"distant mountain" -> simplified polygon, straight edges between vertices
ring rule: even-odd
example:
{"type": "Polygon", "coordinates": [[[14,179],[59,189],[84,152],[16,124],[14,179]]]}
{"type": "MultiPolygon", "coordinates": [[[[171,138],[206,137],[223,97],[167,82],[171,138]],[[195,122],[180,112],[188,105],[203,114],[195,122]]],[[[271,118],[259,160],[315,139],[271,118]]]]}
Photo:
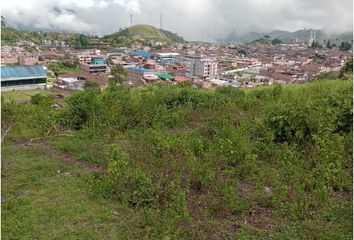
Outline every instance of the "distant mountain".
{"type": "MultiPolygon", "coordinates": [[[[293,32],[277,30],[273,31],[269,33],[251,32],[241,35],[234,31],[229,34],[225,39],[220,40],[220,42],[227,43],[247,43],[252,42],[258,39],[260,39],[266,36],[270,38],[276,38],[280,39],[283,43],[290,43],[297,38],[301,40],[309,38],[312,30],[310,28],[305,30],[300,30],[293,32]]],[[[330,40],[332,44],[339,45],[342,41],[352,42],[353,38],[353,33],[333,34],[328,34],[321,30],[316,30],[316,41],[321,43],[330,40]]]]}
{"type": "Polygon", "coordinates": [[[163,42],[178,42],[182,43],[186,41],[181,37],[176,34],[166,30],[158,29],[152,26],[148,25],[133,25],[133,26],[123,29],[118,32],[104,36],[103,39],[113,45],[128,45],[136,39],[145,40],[153,40],[163,42]]]}

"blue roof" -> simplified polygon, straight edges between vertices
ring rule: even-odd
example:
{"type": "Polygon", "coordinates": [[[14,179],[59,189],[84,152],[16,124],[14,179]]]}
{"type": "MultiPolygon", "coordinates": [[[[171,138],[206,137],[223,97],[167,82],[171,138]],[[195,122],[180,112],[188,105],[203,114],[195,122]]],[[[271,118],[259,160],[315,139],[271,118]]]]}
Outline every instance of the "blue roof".
{"type": "Polygon", "coordinates": [[[146,51],[140,50],[139,50],[135,52],[134,53],[135,56],[139,56],[147,58],[152,56],[155,55],[151,53],[146,51]]]}
{"type": "Polygon", "coordinates": [[[131,69],[135,71],[142,72],[147,72],[151,71],[151,70],[139,67],[128,67],[128,69],[131,69]]]}
{"type": "Polygon", "coordinates": [[[35,77],[46,76],[47,74],[47,69],[40,65],[33,65],[31,66],[7,66],[1,67],[1,80],[5,80],[15,78],[22,78],[35,77]]]}

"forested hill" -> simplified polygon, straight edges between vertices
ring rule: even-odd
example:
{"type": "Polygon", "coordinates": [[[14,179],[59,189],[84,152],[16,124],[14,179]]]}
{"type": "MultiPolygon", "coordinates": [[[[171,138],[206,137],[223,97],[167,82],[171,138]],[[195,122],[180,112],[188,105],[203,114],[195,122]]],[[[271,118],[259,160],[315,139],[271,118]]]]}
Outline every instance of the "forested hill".
{"type": "Polygon", "coordinates": [[[12,45],[21,40],[29,40],[36,44],[40,44],[41,40],[50,40],[65,41],[73,47],[86,48],[92,47],[91,43],[93,39],[101,39],[115,47],[116,46],[129,46],[135,42],[141,41],[146,44],[151,40],[157,41],[163,43],[182,43],[186,41],[176,34],[166,30],[156,28],[149,25],[135,25],[119,31],[115,33],[106,35],[101,38],[91,35],[69,32],[38,31],[32,30],[20,30],[9,26],[2,16],[1,29],[1,40],[3,44],[8,44],[12,45]]]}
{"type": "Polygon", "coordinates": [[[140,39],[146,41],[153,40],[166,43],[166,42],[171,43],[181,43],[185,42],[184,39],[176,34],[166,30],[156,28],[152,26],[148,25],[134,25],[127,28],[123,29],[118,32],[112,34],[106,35],[102,38],[106,41],[114,45],[117,44],[129,43],[133,41],[132,39],[140,39]]]}
{"type": "MultiPolygon", "coordinates": [[[[239,34],[235,31],[231,32],[225,39],[220,40],[221,42],[230,43],[248,43],[265,37],[272,38],[280,39],[284,43],[292,43],[293,40],[297,39],[301,40],[308,39],[311,33],[311,28],[306,30],[300,30],[293,32],[277,30],[270,32],[252,32],[244,34],[239,34]]],[[[353,32],[338,34],[329,34],[321,30],[316,30],[316,41],[321,42],[319,43],[324,43],[329,40],[332,44],[336,44],[338,46],[343,42],[347,42],[352,43],[353,37],[353,32]]]]}

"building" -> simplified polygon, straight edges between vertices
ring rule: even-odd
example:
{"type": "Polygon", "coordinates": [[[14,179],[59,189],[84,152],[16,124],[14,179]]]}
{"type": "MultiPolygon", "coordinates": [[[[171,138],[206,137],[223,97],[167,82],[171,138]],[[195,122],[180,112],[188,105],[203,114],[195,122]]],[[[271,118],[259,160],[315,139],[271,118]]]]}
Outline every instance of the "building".
{"type": "Polygon", "coordinates": [[[204,79],[212,79],[216,77],[217,77],[218,71],[218,63],[212,59],[208,58],[201,58],[194,61],[193,68],[193,75],[196,76],[200,77],[204,79]]]}
{"type": "Polygon", "coordinates": [[[39,59],[38,56],[34,55],[23,55],[19,57],[19,61],[20,65],[30,66],[33,65],[38,64],[39,59]]]}
{"type": "Polygon", "coordinates": [[[43,46],[47,46],[48,47],[52,46],[52,41],[47,39],[42,39],[41,42],[42,47],[43,46]]]}
{"type": "Polygon", "coordinates": [[[21,40],[17,42],[16,45],[19,46],[34,46],[34,43],[32,41],[28,40],[21,40]]]}
{"type": "Polygon", "coordinates": [[[157,60],[157,62],[164,63],[162,64],[167,64],[171,65],[176,64],[177,60],[177,58],[181,55],[178,53],[170,52],[172,53],[158,53],[156,54],[157,60]]]}
{"type": "Polygon", "coordinates": [[[1,66],[8,64],[17,64],[18,62],[18,58],[16,56],[12,55],[8,54],[10,55],[6,55],[2,54],[1,57],[1,66]]]}
{"type": "Polygon", "coordinates": [[[2,90],[12,89],[17,87],[30,88],[43,88],[46,86],[47,74],[47,68],[43,66],[39,65],[34,65],[30,66],[9,66],[1,67],[1,86],[2,90]]]}
{"type": "Polygon", "coordinates": [[[154,54],[150,52],[142,50],[139,50],[133,53],[133,55],[137,57],[145,58],[149,58],[154,56],[154,54]]]}
{"type": "Polygon", "coordinates": [[[217,77],[218,75],[218,64],[214,59],[197,56],[183,56],[185,57],[176,56],[176,63],[181,64],[179,65],[184,67],[185,75],[188,77],[192,77],[194,76],[199,77],[203,79],[213,79],[217,77]]]}
{"type": "Polygon", "coordinates": [[[139,67],[129,67],[127,68],[128,72],[128,80],[130,83],[134,83],[142,81],[146,76],[150,75],[159,74],[156,71],[139,67]]]}
{"type": "Polygon", "coordinates": [[[107,72],[107,66],[105,58],[101,57],[93,56],[94,57],[90,57],[90,61],[91,62],[87,63],[87,60],[80,62],[80,68],[84,70],[89,73],[97,75],[104,74],[107,72]]]}
{"type": "Polygon", "coordinates": [[[88,64],[91,63],[91,55],[87,54],[81,54],[77,56],[80,63],[81,62],[88,63],[88,64]]]}

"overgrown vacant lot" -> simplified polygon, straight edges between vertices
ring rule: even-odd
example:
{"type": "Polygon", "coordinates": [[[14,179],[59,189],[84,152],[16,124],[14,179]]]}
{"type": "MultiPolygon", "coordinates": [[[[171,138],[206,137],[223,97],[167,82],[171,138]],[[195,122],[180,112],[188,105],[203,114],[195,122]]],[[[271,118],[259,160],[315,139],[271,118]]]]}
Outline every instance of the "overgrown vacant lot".
{"type": "Polygon", "coordinates": [[[21,102],[30,101],[32,96],[36,94],[48,95],[51,93],[47,90],[37,89],[32,89],[30,90],[17,90],[2,92],[1,95],[3,98],[1,99],[5,102],[9,102],[12,101],[21,102]]]}
{"type": "Polygon", "coordinates": [[[221,88],[214,90],[199,90],[186,86],[153,85],[132,89],[111,86],[102,92],[96,89],[88,89],[74,94],[58,107],[52,108],[56,98],[36,95],[29,104],[15,105],[9,102],[2,105],[2,129],[12,126],[2,146],[2,239],[352,239],[352,80],[316,81],[306,85],[278,86],[248,90],[221,88]]]}

